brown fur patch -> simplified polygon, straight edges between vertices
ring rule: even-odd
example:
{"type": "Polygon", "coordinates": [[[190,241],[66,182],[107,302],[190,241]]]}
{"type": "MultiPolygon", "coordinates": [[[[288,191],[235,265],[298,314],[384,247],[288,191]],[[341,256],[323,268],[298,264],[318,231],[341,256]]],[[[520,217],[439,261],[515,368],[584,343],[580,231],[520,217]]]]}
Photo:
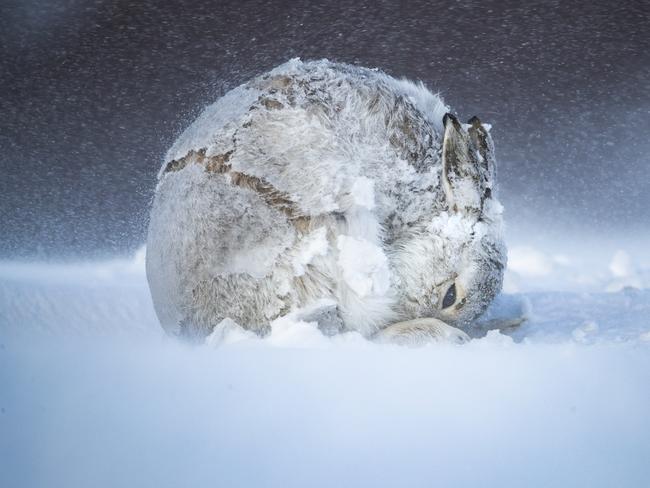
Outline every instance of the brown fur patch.
{"type": "Polygon", "coordinates": [[[284,106],[281,102],[280,102],[271,98],[267,98],[265,97],[260,99],[260,103],[268,110],[279,110],[285,107],[284,106]]]}
{"type": "Polygon", "coordinates": [[[219,174],[228,175],[231,184],[251,190],[258,194],[266,204],[285,213],[294,224],[298,230],[307,230],[309,226],[309,217],[303,215],[292,200],[289,195],[277,189],[273,185],[261,178],[234,171],[229,163],[233,150],[225,153],[207,157],[205,147],[196,151],[191,149],[185,157],[168,162],[163,173],[179,171],[191,164],[198,164],[204,167],[205,171],[212,174],[219,174]]]}
{"type": "Polygon", "coordinates": [[[205,158],[206,149],[202,148],[197,151],[191,149],[184,157],[170,161],[166,166],[163,174],[171,172],[179,171],[184,168],[189,164],[194,163],[202,164],[205,158]]]}

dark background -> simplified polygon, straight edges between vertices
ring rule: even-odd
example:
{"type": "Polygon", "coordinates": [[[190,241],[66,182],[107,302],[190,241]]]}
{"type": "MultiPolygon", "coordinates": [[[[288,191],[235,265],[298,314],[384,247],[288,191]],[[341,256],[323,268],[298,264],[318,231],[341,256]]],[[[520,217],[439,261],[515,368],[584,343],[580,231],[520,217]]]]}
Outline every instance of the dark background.
{"type": "Polygon", "coordinates": [[[523,2],[509,0],[384,2],[356,0],[325,3],[308,1],[164,2],[160,1],[0,0],[0,257],[90,256],[130,251],[145,240],[148,207],[163,153],[205,105],[227,90],[292,57],[329,59],[382,68],[390,74],[421,80],[445,99],[464,119],[476,114],[492,124],[499,158],[500,195],[511,227],[559,235],[567,229],[579,232],[641,232],[650,227],[647,212],[650,195],[650,2],[575,1],[523,2]]]}

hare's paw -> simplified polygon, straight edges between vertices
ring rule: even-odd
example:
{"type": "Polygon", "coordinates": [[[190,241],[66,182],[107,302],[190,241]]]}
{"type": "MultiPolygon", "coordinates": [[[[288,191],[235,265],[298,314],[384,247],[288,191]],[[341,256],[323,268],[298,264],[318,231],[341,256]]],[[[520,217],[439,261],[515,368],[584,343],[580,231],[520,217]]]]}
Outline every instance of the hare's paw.
{"type": "Polygon", "coordinates": [[[466,333],[459,329],[451,326],[435,318],[423,318],[413,320],[395,323],[377,332],[372,338],[378,342],[385,343],[390,343],[408,346],[420,346],[432,342],[447,342],[461,344],[469,341],[470,339],[466,333]]]}

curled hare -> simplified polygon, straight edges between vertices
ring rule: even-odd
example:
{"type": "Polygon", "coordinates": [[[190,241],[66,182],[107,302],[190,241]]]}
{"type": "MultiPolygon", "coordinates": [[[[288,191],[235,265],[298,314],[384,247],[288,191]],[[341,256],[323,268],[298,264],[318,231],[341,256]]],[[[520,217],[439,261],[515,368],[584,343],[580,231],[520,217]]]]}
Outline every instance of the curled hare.
{"type": "Polygon", "coordinates": [[[264,336],[272,320],[292,312],[317,324],[326,335],[356,330],[369,339],[406,344],[442,339],[462,342],[468,338],[464,331],[487,307],[501,288],[506,257],[502,234],[502,207],[496,199],[494,150],[488,126],[475,117],[461,124],[439,97],[421,85],[393,78],[380,71],[326,61],[305,62],[294,59],[236,88],[205,109],[169,149],[159,175],[150,220],[147,247],[147,275],[157,315],[167,332],[195,341],[206,337],[222,320],[229,318],[244,328],[264,336]]]}

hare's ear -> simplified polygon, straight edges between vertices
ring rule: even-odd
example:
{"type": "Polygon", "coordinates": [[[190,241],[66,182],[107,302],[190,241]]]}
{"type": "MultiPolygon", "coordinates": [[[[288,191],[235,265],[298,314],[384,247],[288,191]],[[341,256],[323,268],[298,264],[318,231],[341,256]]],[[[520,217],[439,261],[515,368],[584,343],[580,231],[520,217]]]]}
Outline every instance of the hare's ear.
{"type": "Polygon", "coordinates": [[[486,199],[491,198],[494,176],[494,162],[492,141],[487,128],[474,116],[464,128],[455,116],[448,113],[443,117],[444,133],[442,149],[443,175],[443,184],[449,210],[455,212],[461,212],[477,219],[481,217],[486,199]]]}
{"type": "Polygon", "coordinates": [[[494,154],[494,147],[490,131],[491,126],[488,124],[483,124],[477,116],[473,116],[468,122],[469,127],[468,131],[474,150],[478,152],[479,158],[485,178],[489,188],[492,189],[496,175],[496,162],[494,154]]]}

